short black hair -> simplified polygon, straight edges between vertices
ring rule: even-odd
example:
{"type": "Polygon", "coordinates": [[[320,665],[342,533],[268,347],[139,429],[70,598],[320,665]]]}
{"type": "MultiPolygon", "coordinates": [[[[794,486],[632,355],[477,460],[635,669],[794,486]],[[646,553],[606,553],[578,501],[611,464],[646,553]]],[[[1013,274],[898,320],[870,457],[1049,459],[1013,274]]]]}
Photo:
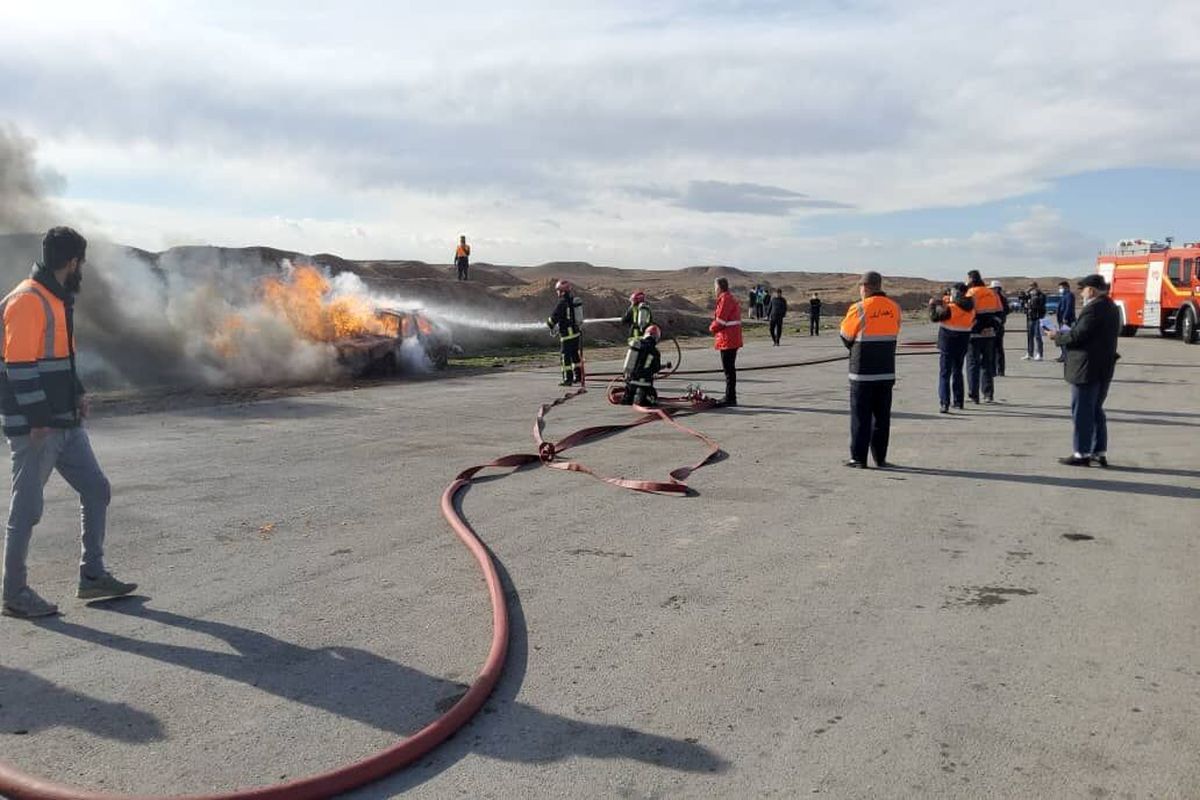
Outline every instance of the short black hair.
{"type": "Polygon", "coordinates": [[[859,282],[859,284],[873,290],[879,290],[882,286],[882,277],[879,272],[871,270],[863,273],[859,282]]]}
{"type": "Polygon", "coordinates": [[[53,271],[65,267],[70,260],[77,258],[83,261],[86,256],[87,240],[71,227],[59,226],[50,229],[45,235],[42,242],[43,264],[46,268],[53,271]]]}
{"type": "Polygon", "coordinates": [[[1065,287],[1069,289],[1070,285],[1068,281],[1063,280],[1058,283],[1059,288],[1060,287],[1065,287]]]}
{"type": "Polygon", "coordinates": [[[727,278],[723,277],[718,277],[715,282],[717,287],[722,291],[728,291],[729,287],[727,278]]]}
{"type": "Polygon", "coordinates": [[[982,285],[983,281],[979,270],[969,270],[967,274],[968,282],[972,285],[982,285]]]}

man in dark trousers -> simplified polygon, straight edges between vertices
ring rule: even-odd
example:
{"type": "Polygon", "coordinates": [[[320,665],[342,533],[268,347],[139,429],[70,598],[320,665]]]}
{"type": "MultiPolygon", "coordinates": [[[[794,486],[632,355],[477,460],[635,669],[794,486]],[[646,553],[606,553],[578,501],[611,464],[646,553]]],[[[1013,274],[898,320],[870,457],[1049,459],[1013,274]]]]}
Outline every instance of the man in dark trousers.
{"type": "Polygon", "coordinates": [[[1094,463],[1107,468],[1107,433],[1106,416],[1103,408],[1119,357],[1117,346],[1121,325],[1120,311],[1108,295],[1108,286],[1101,276],[1092,273],[1079,281],[1083,299],[1083,307],[1074,326],[1067,332],[1049,332],[1065,353],[1064,379],[1071,385],[1071,406],[1073,425],[1073,452],[1071,456],[1059,459],[1060,463],[1072,466],[1089,466],[1094,463]]]}
{"type": "Polygon", "coordinates": [[[957,283],[940,299],[932,298],[929,303],[931,321],[939,323],[938,347],[940,356],[938,393],[941,413],[949,413],[951,402],[958,409],[965,408],[963,366],[968,350],[975,316],[973,299],[967,296],[967,286],[963,283],[957,283]]]}
{"type": "Polygon", "coordinates": [[[895,372],[896,347],[901,324],[901,307],[882,292],[882,276],[877,272],[869,271],[864,273],[859,283],[860,301],[851,305],[841,324],[840,333],[843,342],[849,350],[850,414],[851,419],[850,458],[844,466],[865,469],[868,451],[873,455],[876,466],[882,468],[889,466],[886,458],[890,432],[890,419],[895,372]]]}
{"type": "Polygon", "coordinates": [[[975,319],[970,341],[967,360],[967,373],[968,395],[974,403],[979,403],[981,394],[985,403],[994,403],[994,390],[995,344],[996,330],[999,325],[1000,302],[994,291],[985,285],[978,270],[969,270],[968,275],[968,295],[974,301],[975,319]]]}
{"type": "MultiPolygon", "coordinates": [[[[1075,323],[1076,319],[1075,296],[1071,291],[1068,282],[1062,280],[1059,284],[1059,300],[1056,311],[1056,320],[1059,328],[1069,327],[1075,323]]],[[[1060,345],[1060,355],[1056,361],[1065,363],[1066,357],[1065,350],[1060,345]]]]}
{"type": "Polygon", "coordinates": [[[1021,360],[1030,360],[1041,361],[1043,357],[1042,327],[1041,322],[1046,313],[1046,299],[1045,294],[1041,292],[1036,282],[1031,282],[1023,304],[1026,316],[1027,351],[1021,360]]]}
{"type": "Polygon", "coordinates": [[[822,303],[817,292],[813,292],[810,299],[810,317],[809,336],[815,336],[819,335],[819,330],[821,310],[822,303]]]}
{"type": "Polygon", "coordinates": [[[5,616],[28,618],[56,615],[58,607],[39,596],[27,583],[27,555],[33,530],[42,517],[44,486],[55,469],[81,497],[82,555],[79,567],[78,598],[88,600],[122,596],[136,590],[136,584],[120,582],[108,572],[102,557],[111,487],[96,458],[82,421],[89,415],[89,402],[77,374],[74,329],[74,302],[81,287],[87,240],[71,228],[55,227],[44,236],[42,261],[35,266],[31,277],[21,282],[0,303],[3,322],[3,363],[0,367],[3,431],[11,448],[12,492],[5,540],[2,611],[5,616]]]}
{"type": "Polygon", "coordinates": [[[736,378],[736,364],[737,352],[743,345],[741,311],[736,299],[730,291],[727,279],[722,277],[715,280],[716,306],[709,329],[714,335],[714,346],[719,352],[725,379],[725,395],[721,404],[728,407],[737,407],[736,378]]]}
{"type": "Polygon", "coordinates": [[[788,307],[787,302],[782,294],[782,290],[777,288],[774,297],[771,298],[768,311],[770,333],[774,346],[780,346],[784,319],[787,313],[788,307]]]}
{"type": "Polygon", "coordinates": [[[555,285],[555,290],[559,299],[547,322],[548,327],[560,338],[560,350],[562,369],[562,380],[559,386],[571,386],[576,383],[583,383],[581,344],[581,303],[573,296],[571,283],[566,280],[558,280],[555,285]]]}
{"type": "Polygon", "coordinates": [[[1001,310],[997,318],[998,323],[994,345],[994,376],[1005,376],[1004,334],[1007,324],[1007,319],[1009,312],[1008,299],[999,280],[992,280],[989,287],[995,292],[1000,302],[1001,310]]]}
{"type": "Polygon", "coordinates": [[[465,235],[461,235],[459,243],[456,248],[454,261],[456,269],[456,274],[457,280],[464,281],[468,279],[470,248],[466,241],[465,235]]]}

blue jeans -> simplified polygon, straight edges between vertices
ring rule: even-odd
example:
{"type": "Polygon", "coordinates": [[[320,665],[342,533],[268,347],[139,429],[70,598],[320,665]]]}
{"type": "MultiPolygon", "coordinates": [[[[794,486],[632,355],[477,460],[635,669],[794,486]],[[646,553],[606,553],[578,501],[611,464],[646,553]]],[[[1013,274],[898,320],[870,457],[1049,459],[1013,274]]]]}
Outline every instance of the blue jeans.
{"type": "Polygon", "coordinates": [[[1074,452],[1083,455],[1102,454],[1107,452],[1107,423],[1103,406],[1109,390],[1110,381],[1097,381],[1088,383],[1071,385],[1071,409],[1073,424],[1073,442],[1074,452]]]}
{"type": "Polygon", "coordinates": [[[1030,358],[1043,356],[1043,348],[1042,331],[1040,320],[1027,320],[1027,354],[1030,358]]]}
{"type": "Polygon", "coordinates": [[[970,341],[966,334],[954,338],[944,337],[939,356],[939,379],[938,390],[939,400],[942,407],[950,407],[952,398],[955,406],[962,407],[964,403],[964,385],[963,368],[970,341]]]}

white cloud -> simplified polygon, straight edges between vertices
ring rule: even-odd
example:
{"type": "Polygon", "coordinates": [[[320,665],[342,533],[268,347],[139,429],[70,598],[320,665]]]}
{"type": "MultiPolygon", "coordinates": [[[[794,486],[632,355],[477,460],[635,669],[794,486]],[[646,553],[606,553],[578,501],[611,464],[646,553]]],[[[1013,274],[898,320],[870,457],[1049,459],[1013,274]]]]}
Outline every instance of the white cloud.
{"type": "Polygon", "coordinates": [[[866,230],[851,238],[798,234],[794,219],[827,213],[837,203],[872,212],[967,205],[1028,193],[1061,176],[1094,169],[1144,165],[1200,166],[1200,110],[1190,103],[1200,64],[1190,32],[1200,28],[1200,5],[1188,2],[981,2],[715,3],[495,4],[451,2],[425,7],[356,0],[334,14],[316,3],[54,2],[8,7],[0,34],[0,116],[41,141],[43,162],[68,176],[68,196],[104,221],[115,236],[147,247],[182,239],[439,259],[460,230],[471,233],[481,259],[518,262],[583,257],[629,265],[668,266],[697,259],[795,268],[817,253],[834,260],[896,247],[942,260],[967,245],[1016,261],[1044,256],[1081,249],[1078,238],[1050,244],[1061,222],[1035,212],[1020,226],[967,242],[936,236],[919,244],[890,243],[866,230]],[[657,187],[660,197],[630,195],[630,186],[657,187]],[[275,218],[304,220],[299,230],[275,218]],[[1154,47],[1128,47],[1132,36],[1154,47]]]}

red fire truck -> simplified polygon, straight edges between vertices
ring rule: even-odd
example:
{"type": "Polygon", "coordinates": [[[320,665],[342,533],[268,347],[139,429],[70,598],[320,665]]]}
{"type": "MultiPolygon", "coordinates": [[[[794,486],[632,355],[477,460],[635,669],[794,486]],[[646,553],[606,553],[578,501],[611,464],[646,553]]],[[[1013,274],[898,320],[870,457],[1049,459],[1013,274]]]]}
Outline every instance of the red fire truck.
{"type": "Polygon", "coordinates": [[[1165,242],[1143,239],[1120,240],[1116,249],[1098,256],[1096,270],[1111,286],[1110,295],[1122,312],[1122,336],[1132,336],[1141,328],[1157,329],[1163,336],[1177,336],[1190,345],[1196,343],[1198,326],[1200,322],[1200,242],[1190,242],[1176,247],[1170,237],[1165,242]]]}

